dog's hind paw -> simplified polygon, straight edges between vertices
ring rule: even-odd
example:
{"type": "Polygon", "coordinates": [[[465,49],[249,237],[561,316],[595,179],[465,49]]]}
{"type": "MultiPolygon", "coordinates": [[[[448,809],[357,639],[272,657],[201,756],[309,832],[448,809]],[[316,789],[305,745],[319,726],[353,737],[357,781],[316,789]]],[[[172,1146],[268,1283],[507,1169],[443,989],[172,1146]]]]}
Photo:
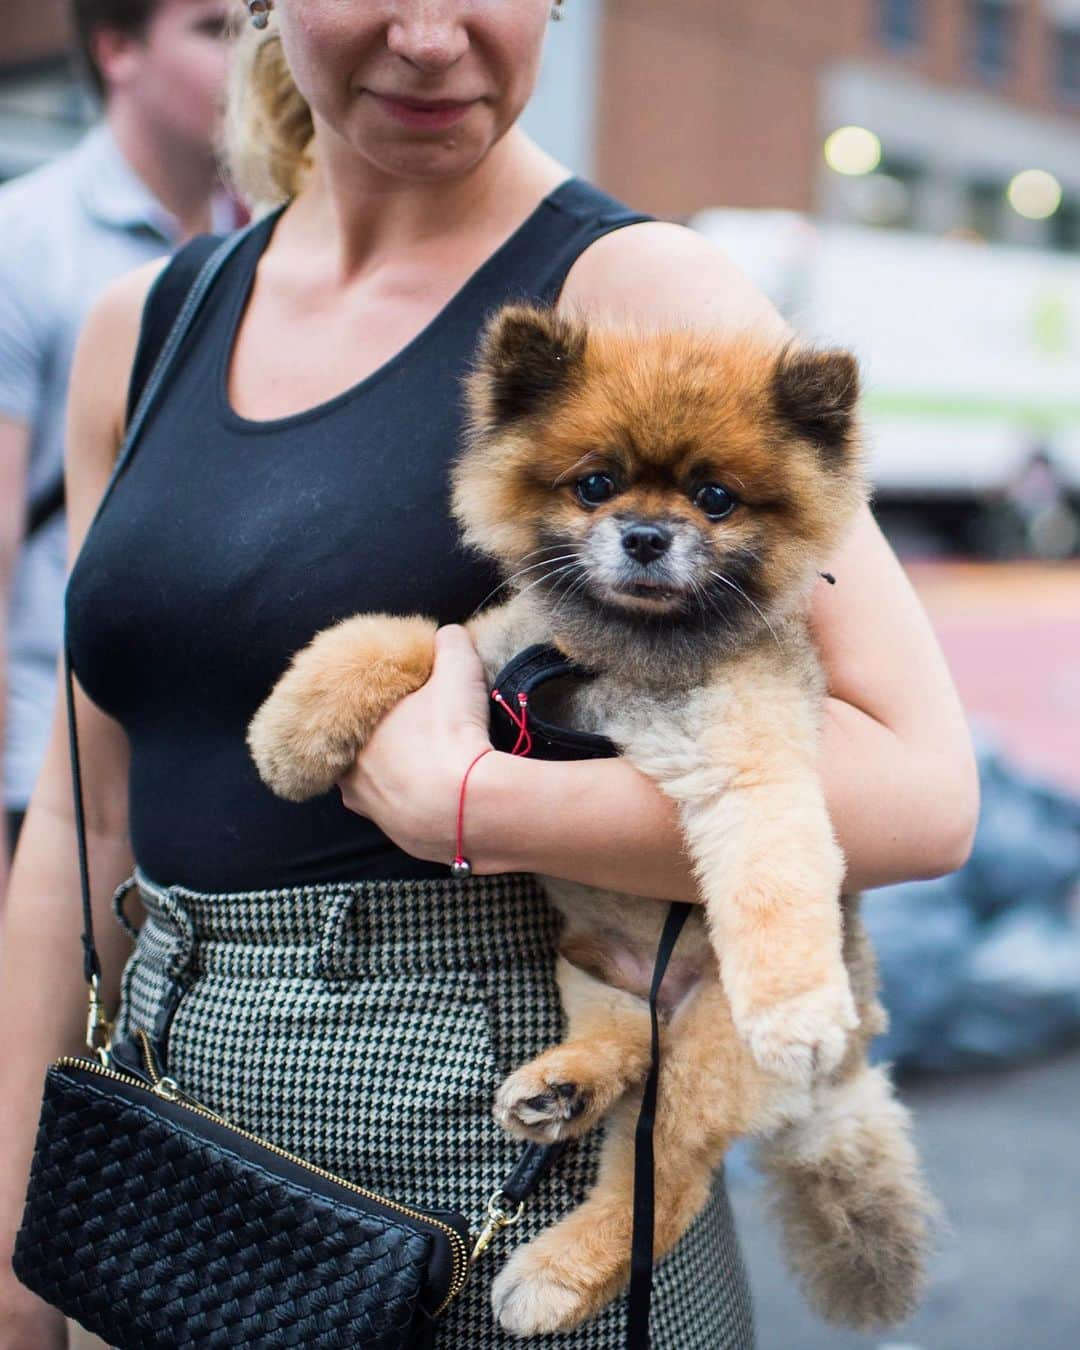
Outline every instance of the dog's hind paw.
{"type": "Polygon", "coordinates": [[[797,1084],[806,1085],[830,1073],[839,1065],[846,1051],[850,1032],[857,1026],[858,1018],[847,976],[737,1019],[737,1027],[755,1060],[765,1071],[797,1084]]]}
{"type": "Polygon", "coordinates": [[[515,1137],[548,1144],[579,1137],[588,1131],[610,1103],[606,1100],[598,1102],[592,1092],[579,1082],[565,1080],[556,1073],[543,1072],[542,1060],[526,1065],[509,1076],[496,1093],[493,1115],[500,1125],[515,1137]]]}
{"type": "Polygon", "coordinates": [[[593,1311],[590,1300],[570,1284],[529,1245],[517,1250],[494,1281],[492,1292],[492,1307],[503,1330],[516,1337],[525,1337],[567,1330],[576,1326],[593,1311]]]}

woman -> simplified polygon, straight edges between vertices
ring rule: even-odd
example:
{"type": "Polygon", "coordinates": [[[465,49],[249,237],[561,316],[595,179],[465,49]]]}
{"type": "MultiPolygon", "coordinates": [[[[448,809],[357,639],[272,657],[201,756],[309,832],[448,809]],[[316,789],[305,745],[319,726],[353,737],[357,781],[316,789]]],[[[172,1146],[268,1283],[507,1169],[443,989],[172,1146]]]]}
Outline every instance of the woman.
{"type": "MultiPolygon", "coordinates": [[[[486,735],[487,702],[478,663],[459,621],[483,600],[492,578],[455,548],[445,502],[445,467],[459,426],[455,390],[486,311],[514,293],[633,322],[781,328],[780,318],[725,259],[690,231],[637,217],[569,174],[513,125],[534,84],[550,0],[278,0],[268,29],[254,0],[257,27],[243,38],[233,118],[236,166],[290,204],[258,225],[220,276],[133,460],[104,509],[72,580],[70,610],[78,699],[99,945],[113,1002],[130,943],[109,915],[109,895],[139,861],[147,918],[124,980],[121,1025],[156,1012],[167,962],[186,961],[194,981],[172,1023],[169,1065],[187,1090],[308,1157],[398,1198],[477,1210],[516,1153],[488,1118],[488,1097],[500,1073],[558,1034],[547,911],[525,873],[537,871],[666,898],[693,898],[672,805],[622,761],[552,764],[487,755],[469,781],[470,883],[448,880],[461,775],[486,735]],[[277,802],[258,784],[243,747],[244,726],[293,651],[338,616],[371,608],[436,613],[444,623],[433,679],[386,718],[334,797],[299,808],[277,802]]],[[[831,564],[840,584],[821,589],[813,621],[831,684],[821,767],[851,889],[943,873],[963,863],[975,826],[977,787],[964,718],[924,614],[867,511],[831,564]]],[[[78,890],[65,735],[61,718],[24,829],[9,895],[1,1005],[10,1035],[3,1062],[0,1221],[7,1244],[18,1220],[44,1065],[80,1045],[86,995],[78,976],[78,890]]],[[[141,312],[155,273],[144,269],[113,287],[91,315],[79,347],[71,395],[68,490],[73,556],[78,552],[120,444],[141,312]]],[[[743,1350],[752,1340],[746,1291],[723,1190],[657,1274],[653,1333],[665,1350],[743,1350]]],[[[0,1350],[63,1345],[62,1320],[12,1281],[0,1274],[0,1350]]],[[[443,1326],[445,1347],[509,1346],[488,1305],[491,1256],[443,1326]]],[[[566,1155],[522,1226],[527,1234],[548,1222],[588,1186],[593,1156],[587,1146],[566,1155]]],[[[619,1305],[589,1326],[544,1344],[599,1348],[623,1343],[619,1305]]]]}

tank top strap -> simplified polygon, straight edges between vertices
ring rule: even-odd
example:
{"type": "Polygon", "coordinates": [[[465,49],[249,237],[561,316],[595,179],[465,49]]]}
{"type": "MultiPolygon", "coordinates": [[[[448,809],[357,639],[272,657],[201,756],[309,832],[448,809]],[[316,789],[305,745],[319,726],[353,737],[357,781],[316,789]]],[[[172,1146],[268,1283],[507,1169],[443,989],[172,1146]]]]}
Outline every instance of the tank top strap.
{"type": "Polygon", "coordinates": [[[625,226],[652,221],[654,217],[634,210],[583,179],[573,178],[562,185],[549,199],[549,206],[564,217],[564,241],[550,259],[548,274],[538,299],[552,305],[558,298],[571,267],[588,247],[602,237],[625,226]],[[566,230],[566,221],[573,222],[573,229],[566,230]]]}
{"type": "Polygon", "coordinates": [[[508,290],[534,303],[548,305],[556,303],[570,270],[582,253],[602,236],[629,225],[653,221],[656,217],[634,210],[582,178],[572,176],[552,191],[525,225],[496,255],[498,266],[483,271],[473,279],[481,293],[475,297],[492,309],[512,298],[508,290]]]}

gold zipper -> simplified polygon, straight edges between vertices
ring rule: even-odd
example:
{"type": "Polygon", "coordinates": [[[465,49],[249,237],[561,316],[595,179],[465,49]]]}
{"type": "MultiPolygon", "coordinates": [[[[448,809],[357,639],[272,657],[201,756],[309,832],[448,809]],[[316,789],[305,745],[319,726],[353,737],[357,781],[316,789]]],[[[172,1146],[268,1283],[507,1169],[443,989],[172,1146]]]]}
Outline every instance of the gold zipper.
{"type": "Polygon", "coordinates": [[[460,1235],[454,1228],[429,1215],[412,1209],[361,1187],[307,1161],[229,1122],[184,1094],[172,1079],[160,1075],[146,1033],[140,1030],[137,1034],[142,1043],[144,1061],[154,1084],[152,1088],[132,1075],[124,1074],[82,1057],[64,1056],[54,1063],[57,1068],[76,1068],[155,1093],[165,1099],[225,1127],[233,1133],[260,1146],[314,1174],[395,1211],[433,1226],[445,1233],[450,1240],[453,1258],[453,1266],[450,1290],[433,1315],[438,1316],[458,1296],[465,1284],[469,1273],[469,1260],[467,1248],[460,1235]]]}

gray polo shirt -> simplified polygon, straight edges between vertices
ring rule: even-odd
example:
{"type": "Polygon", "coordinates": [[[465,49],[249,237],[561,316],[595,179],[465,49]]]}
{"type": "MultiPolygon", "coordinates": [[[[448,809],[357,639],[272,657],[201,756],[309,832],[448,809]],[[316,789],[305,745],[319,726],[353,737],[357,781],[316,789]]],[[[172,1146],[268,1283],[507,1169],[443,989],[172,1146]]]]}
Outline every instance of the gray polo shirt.
{"type": "MultiPolygon", "coordinates": [[[[105,286],[118,276],[171,250],[179,240],[179,225],[154,198],[123,157],[109,128],[104,123],[91,130],[75,149],[47,165],[0,187],[0,415],[26,423],[31,429],[28,490],[31,502],[40,500],[62,472],[68,379],[77,338],[88,312],[105,286]]],[[[65,581],[65,523],[61,513],[25,542],[16,567],[8,625],[8,702],[3,766],[5,803],[9,809],[25,809],[44,753],[53,709],[56,664],[62,634],[62,600],[65,581]]],[[[223,197],[215,211],[214,230],[225,232],[235,224],[231,204],[223,197]]]]}

